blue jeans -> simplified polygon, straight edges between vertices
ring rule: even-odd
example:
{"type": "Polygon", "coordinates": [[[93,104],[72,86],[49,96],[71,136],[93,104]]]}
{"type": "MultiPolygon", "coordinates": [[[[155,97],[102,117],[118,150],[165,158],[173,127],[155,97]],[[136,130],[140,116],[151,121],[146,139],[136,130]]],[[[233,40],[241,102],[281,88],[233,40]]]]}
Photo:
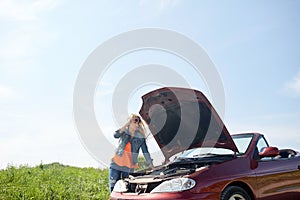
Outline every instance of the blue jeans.
{"type": "Polygon", "coordinates": [[[126,167],[120,167],[118,166],[114,163],[113,162],[110,166],[109,171],[109,181],[110,187],[110,191],[111,193],[117,181],[121,179],[127,178],[133,171],[134,170],[126,167]]]}

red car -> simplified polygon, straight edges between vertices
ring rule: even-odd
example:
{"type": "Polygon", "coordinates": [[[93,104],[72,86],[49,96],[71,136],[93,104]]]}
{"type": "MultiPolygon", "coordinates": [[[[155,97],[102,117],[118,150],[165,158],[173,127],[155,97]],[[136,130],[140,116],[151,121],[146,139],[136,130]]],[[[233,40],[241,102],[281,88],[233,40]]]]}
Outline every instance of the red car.
{"type": "Polygon", "coordinates": [[[183,199],[246,200],[255,199],[260,200],[279,199],[283,200],[292,199],[300,199],[300,154],[292,149],[279,149],[275,147],[270,147],[264,136],[258,133],[247,133],[230,135],[217,113],[204,95],[199,91],[181,88],[162,88],[143,95],[143,103],[140,114],[147,123],[165,158],[165,164],[151,169],[136,172],[126,179],[118,181],[110,197],[111,200],[150,199],[154,200],[171,199],[176,200],[183,199]]]}

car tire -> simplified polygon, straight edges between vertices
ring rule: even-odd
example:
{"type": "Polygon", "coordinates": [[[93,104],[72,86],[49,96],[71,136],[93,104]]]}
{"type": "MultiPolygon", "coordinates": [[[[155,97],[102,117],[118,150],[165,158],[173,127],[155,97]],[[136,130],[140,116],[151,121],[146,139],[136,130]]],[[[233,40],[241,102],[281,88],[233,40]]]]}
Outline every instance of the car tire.
{"type": "Polygon", "coordinates": [[[220,199],[223,200],[251,200],[250,196],[249,195],[243,188],[236,186],[230,186],[226,188],[225,189],[222,193],[220,199]]]}

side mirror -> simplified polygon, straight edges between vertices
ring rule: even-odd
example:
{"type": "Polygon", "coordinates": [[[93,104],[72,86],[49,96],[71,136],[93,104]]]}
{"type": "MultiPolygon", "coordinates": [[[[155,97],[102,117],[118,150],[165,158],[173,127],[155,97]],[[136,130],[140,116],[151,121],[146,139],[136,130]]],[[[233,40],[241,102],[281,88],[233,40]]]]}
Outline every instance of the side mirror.
{"type": "Polygon", "coordinates": [[[267,157],[274,157],[278,155],[279,155],[279,151],[277,147],[267,147],[261,152],[259,152],[259,154],[260,158],[267,157]]]}

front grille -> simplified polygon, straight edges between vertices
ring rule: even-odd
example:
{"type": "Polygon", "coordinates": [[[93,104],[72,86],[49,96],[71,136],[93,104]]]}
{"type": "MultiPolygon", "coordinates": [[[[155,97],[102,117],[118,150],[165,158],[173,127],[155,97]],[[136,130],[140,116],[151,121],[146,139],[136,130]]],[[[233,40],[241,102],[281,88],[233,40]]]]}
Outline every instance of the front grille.
{"type": "Polygon", "coordinates": [[[150,193],[154,188],[158,186],[161,182],[157,182],[153,183],[130,183],[128,187],[128,192],[131,193],[139,193],[137,194],[146,193],[150,193]]]}

